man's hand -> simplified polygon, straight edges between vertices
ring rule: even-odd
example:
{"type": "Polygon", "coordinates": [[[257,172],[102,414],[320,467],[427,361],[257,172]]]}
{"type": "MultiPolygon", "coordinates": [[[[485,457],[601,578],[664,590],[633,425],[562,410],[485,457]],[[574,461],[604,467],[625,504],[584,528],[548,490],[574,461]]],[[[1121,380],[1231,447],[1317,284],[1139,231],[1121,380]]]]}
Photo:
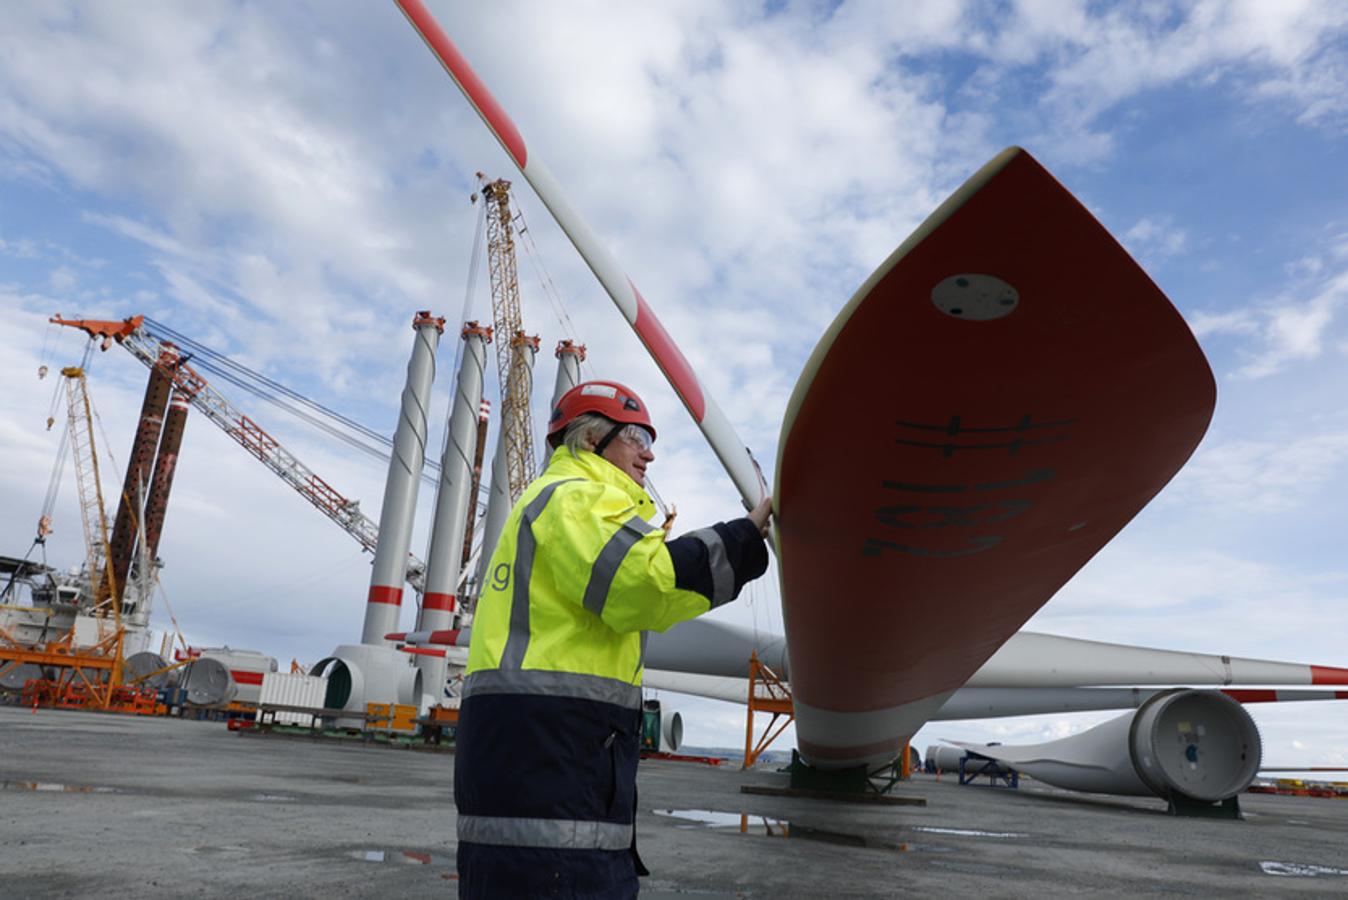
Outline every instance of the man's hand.
{"type": "Polygon", "coordinates": [[[768,522],[772,512],[772,500],[770,496],[765,496],[755,508],[748,513],[748,517],[753,523],[761,535],[766,536],[768,532],[768,522]]]}

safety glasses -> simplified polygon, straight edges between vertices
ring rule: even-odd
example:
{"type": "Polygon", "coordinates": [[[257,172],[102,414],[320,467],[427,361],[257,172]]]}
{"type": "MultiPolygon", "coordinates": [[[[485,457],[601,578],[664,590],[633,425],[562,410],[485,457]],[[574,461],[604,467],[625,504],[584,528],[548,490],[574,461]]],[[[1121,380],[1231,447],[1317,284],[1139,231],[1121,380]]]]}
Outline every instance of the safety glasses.
{"type": "Polygon", "coordinates": [[[619,437],[643,452],[649,451],[653,444],[653,439],[650,433],[643,427],[633,424],[627,424],[619,433],[619,437]]]}

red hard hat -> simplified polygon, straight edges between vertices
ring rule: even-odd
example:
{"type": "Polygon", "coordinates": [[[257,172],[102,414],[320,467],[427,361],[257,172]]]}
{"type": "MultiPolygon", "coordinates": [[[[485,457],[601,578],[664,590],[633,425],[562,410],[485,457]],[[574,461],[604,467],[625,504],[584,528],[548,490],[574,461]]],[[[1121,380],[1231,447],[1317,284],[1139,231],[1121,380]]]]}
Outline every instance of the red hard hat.
{"type": "Polygon", "coordinates": [[[649,432],[654,440],[656,433],[644,404],[634,392],[620,383],[608,381],[590,381],[579,384],[565,393],[551,413],[548,429],[548,440],[552,446],[558,445],[567,426],[578,416],[585,413],[597,413],[617,423],[641,425],[649,432]]]}

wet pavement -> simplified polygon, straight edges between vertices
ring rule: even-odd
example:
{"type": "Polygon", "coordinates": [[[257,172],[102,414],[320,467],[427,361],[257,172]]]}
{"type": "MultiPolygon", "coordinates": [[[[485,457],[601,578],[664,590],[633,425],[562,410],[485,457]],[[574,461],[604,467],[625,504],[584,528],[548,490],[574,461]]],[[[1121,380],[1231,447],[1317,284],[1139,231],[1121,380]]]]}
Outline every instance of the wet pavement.
{"type": "MultiPolygon", "coordinates": [[[[231,733],[219,724],[0,707],[0,897],[453,896],[454,888],[453,756],[370,746],[261,738],[231,733]]],[[[1078,795],[1023,780],[1019,791],[923,777],[897,787],[898,793],[927,799],[927,805],[882,807],[740,793],[742,785],[786,785],[779,772],[646,760],[640,770],[639,846],[653,877],[643,880],[642,898],[698,900],[922,895],[1051,896],[1082,892],[1107,895],[1348,896],[1348,800],[1262,795],[1242,797],[1243,822],[1168,817],[1162,800],[1078,795]]]]}

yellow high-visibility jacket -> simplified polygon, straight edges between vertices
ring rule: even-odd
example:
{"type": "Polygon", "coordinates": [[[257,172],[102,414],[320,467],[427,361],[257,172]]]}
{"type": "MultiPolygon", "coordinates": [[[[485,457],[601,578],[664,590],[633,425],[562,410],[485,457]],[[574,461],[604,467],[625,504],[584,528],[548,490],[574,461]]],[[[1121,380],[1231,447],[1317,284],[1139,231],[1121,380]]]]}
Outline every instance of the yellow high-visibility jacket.
{"type": "Polygon", "coordinates": [[[635,894],[634,815],[645,632],[665,629],[733,599],[745,583],[766,570],[767,554],[763,539],[748,518],[716,524],[670,541],[645,519],[655,510],[651,499],[629,476],[597,454],[556,449],[545,472],[527,488],[507,519],[486,573],[474,618],[457,735],[455,789],[461,890],[467,896],[534,896],[570,883],[584,895],[609,896],[598,884],[618,885],[614,897],[635,894]]]}
{"type": "MultiPolygon", "coordinates": [[[[640,696],[622,688],[640,686],[645,631],[662,631],[732,599],[738,588],[723,536],[714,528],[697,530],[679,541],[695,541],[692,551],[705,550],[704,572],[678,577],[679,542],[667,546],[664,532],[646,521],[655,508],[647,493],[626,474],[601,457],[583,450],[575,456],[564,446],[555,451],[545,472],[527,488],[507,519],[486,572],[474,617],[467,673],[470,692],[475,673],[493,670],[530,670],[591,676],[613,682],[614,696],[640,696]],[[698,591],[710,582],[710,592],[698,591]]],[[[762,547],[762,540],[745,536],[749,543],[762,547]]]]}

